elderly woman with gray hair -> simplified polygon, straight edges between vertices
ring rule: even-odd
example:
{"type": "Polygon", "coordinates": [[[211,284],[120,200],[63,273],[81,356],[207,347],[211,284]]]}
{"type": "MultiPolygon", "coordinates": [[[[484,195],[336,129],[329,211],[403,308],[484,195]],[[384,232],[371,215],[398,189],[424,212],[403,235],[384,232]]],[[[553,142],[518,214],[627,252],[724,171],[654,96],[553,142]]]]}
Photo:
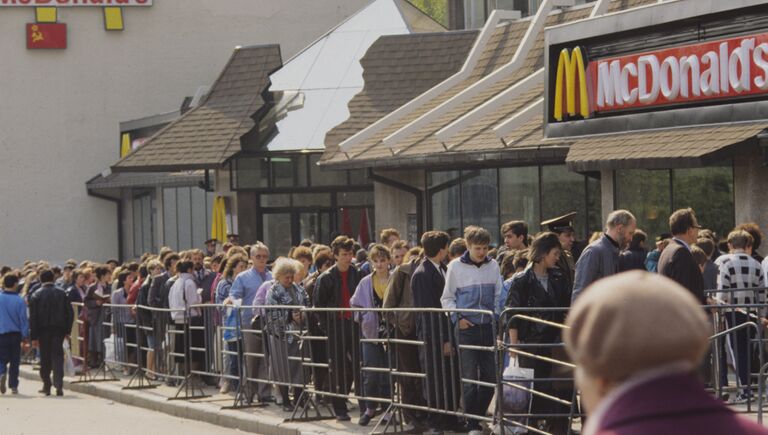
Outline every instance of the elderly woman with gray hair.
{"type": "MultiPolygon", "coordinates": [[[[298,308],[276,308],[265,310],[266,328],[269,338],[270,360],[275,382],[279,387],[284,411],[291,412],[294,408],[289,396],[289,385],[293,387],[294,400],[298,401],[302,393],[301,385],[305,382],[305,374],[300,360],[290,359],[301,355],[300,334],[306,321],[304,313],[298,308]]],[[[271,305],[287,307],[301,307],[308,306],[309,301],[305,290],[295,283],[295,277],[303,266],[296,260],[285,258],[279,258],[275,263],[273,268],[274,284],[267,292],[266,299],[266,305],[271,305]]]]}

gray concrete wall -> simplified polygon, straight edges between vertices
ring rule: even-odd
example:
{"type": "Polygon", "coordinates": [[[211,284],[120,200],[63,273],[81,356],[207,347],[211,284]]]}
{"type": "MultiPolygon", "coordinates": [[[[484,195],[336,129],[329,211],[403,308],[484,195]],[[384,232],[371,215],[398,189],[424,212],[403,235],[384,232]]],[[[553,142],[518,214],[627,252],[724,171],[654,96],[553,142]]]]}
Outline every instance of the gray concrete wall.
{"type": "Polygon", "coordinates": [[[192,95],[200,85],[212,85],[236,45],[280,43],[284,61],[366,4],[368,0],[157,0],[150,8],[123,8],[126,29],[121,32],[105,32],[101,8],[59,8],[59,22],[68,24],[68,48],[64,50],[26,50],[25,24],[35,21],[34,7],[3,8],[0,14],[0,76],[2,80],[2,103],[0,107],[0,152],[4,163],[0,172],[0,197],[8,206],[0,210],[0,264],[20,265],[24,260],[44,258],[58,264],[70,257],[100,261],[117,255],[116,207],[114,203],[88,196],[84,185],[86,181],[116,161],[119,151],[119,122],[177,109],[185,96],[192,95]]]}
{"type": "Polygon", "coordinates": [[[736,153],[734,160],[734,184],[735,206],[735,220],[736,224],[747,222],[755,222],[762,226],[764,231],[768,220],[768,181],[768,169],[763,164],[763,157],[757,145],[749,147],[745,147],[744,152],[736,153]]]}

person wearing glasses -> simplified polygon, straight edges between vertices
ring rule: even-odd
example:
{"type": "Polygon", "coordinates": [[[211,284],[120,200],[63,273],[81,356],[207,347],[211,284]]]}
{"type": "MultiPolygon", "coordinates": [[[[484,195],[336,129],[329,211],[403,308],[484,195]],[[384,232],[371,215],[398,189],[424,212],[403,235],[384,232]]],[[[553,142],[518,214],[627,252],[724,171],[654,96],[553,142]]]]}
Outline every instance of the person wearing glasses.
{"type": "MultiPolygon", "coordinates": [[[[268,247],[260,242],[252,245],[250,253],[253,267],[237,275],[230,290],[229,298],[234,305],[246,307],[254,305],[254,301],[258,290],[262,284],[273,279],[271,272],[266,268],[270,253],[268,247]]],[[[266,360],[252,356],[247,356],[248,378],[267,379],[268,375],[268,366],[266,360]]],[[[243,334],[245,351],[249,354],[262,354],[264,347],[264,343],[261,335],[254,332],[243,334]]],[[[254,311],[250,308],[245,308],[240,311],[242,328],[261,330],[261,320],[258,316],[254,317],[254,311]]],[[[257,387],[249,383],[248,401],[252,400],[254,394],[258,396],[260,402],[267,400],[271,394],[271,387],[269,383],[261,382],[257,387]]]]}

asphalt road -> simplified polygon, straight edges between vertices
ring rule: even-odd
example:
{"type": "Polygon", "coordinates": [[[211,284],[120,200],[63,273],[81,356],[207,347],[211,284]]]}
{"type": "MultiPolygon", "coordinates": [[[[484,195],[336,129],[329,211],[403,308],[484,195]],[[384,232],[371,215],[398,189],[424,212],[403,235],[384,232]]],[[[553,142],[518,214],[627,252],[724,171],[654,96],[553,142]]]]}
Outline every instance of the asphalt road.
{"type": "Polygon", "coordinates": [[[36,392],[42,388],[42,383],[20,379],[20,395],[10,395],[10,388],[5,395],[0,395],[0,435],[82,435],[104,433],[111,435],[159,434],[210,435],[237,434],[242,432],[205,423],[173,417],[161,413],[124,405],[100,398],[76,393],[64,390],[64,397],[45,397],[36,392]]]}

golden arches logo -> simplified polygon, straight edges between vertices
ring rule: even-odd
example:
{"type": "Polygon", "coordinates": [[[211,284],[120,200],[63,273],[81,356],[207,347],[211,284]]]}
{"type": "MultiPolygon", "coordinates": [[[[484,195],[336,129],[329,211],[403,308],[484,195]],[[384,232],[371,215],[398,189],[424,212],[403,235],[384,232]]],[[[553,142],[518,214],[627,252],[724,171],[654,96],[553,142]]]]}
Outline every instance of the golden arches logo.
{"type": "Polygon", "coordinates": [[[558,121],[564,121],[564,104],[566,113],[570,116],[580,115],[584,118],[588,118],[590,114],[589,107],[589,98],[587,86],[587,78],[584,58],[584,54],[581,47],[576,47],[569,54],[568,49],[563,49],[560,53],[556,73],[554,109],[553,117],[558,121]],[[577,111],[577,100],[579,106],[577,111]],[[565,97],[563,94],[565,87],[565,97]]]}

